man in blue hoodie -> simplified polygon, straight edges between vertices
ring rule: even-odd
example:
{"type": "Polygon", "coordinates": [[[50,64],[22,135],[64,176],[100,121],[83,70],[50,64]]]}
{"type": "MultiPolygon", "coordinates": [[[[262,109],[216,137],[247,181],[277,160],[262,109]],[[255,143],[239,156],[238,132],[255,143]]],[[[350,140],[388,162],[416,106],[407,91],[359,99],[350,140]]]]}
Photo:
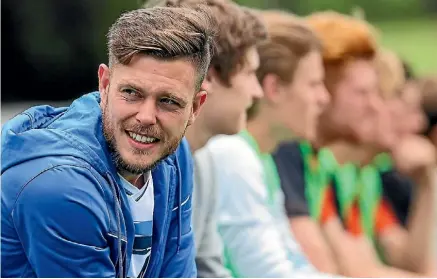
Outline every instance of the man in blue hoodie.
{"type": "Polygon", "coordinates": [[[74,101],[70,107],[60,108],[41,106],[28,109],[5,124],[2,129],[1,182],[1,275],[7,277],[195,277],[194,246],[191,228],[192,164],[189,147],[183,137],[186,129],[195,119],[206,97],[201,85],[211,60],[212,34],[210,18],[203,9],[161,8],[141,9],[123,14],[113,25],[108,34],[109,66],[102,64],[98,68],[99,92],[90,93],[74,101]]]}

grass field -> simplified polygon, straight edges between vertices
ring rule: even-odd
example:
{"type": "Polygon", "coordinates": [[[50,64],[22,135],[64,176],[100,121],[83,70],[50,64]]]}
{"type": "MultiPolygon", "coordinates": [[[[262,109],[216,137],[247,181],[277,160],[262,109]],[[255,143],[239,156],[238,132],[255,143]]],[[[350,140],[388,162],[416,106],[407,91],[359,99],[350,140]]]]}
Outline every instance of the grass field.
{"type": "Polygon", "coordinates": [[[376,22],[374,23],[382,33],[381,40],[385,46],[395,51],[411,64],[415,72],[420,75],[423,74],[437,73],[437,18],[432,19],[420,19],[404,21],[376,22]]]}

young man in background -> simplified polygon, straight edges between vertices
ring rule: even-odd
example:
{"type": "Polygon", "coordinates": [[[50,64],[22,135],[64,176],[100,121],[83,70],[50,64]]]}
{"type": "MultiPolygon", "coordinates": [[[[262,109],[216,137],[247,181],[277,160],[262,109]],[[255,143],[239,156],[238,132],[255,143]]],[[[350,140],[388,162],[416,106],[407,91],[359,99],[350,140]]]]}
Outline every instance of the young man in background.
{"type": "Polygon", "coordinates": [[[256,72],[260,64],[257,45],[266,39],[266,31],[264,25],[254,12],[227,0],[166,0],[162,1],[150,1],[144,5],[153,6],[157,5],[175,7],[181,6],[188,7],[195,7],[199,5],[208,5],[209,15],[219,28],[215,38],[216,49],[213,55],[210,67],[203,83],[202,88],[208,92],[208,98],[195,124],[187,130],[186,138],[194,155],[193,228],[197,253],[196,258],[198,277],[230,277],[229,271],[223,266],[223,245],[218,233],[217,212],[217,202],[218,192],[217,185],[208,181],[210,173],[208,169],[199,172],[198,167],[209,163],[210,155],[207,151],[200,150],[211,137],[220,134],[233,135],[244,129],[246,124],[246,110],[251,106],[254,99],[262,96],[262,90],[256,76],[256,72]]]}
{"type": "Polygon", "coordinates": [[[320,275],[306,259],[290,231],[283,204],[283,197],[273,159],[269,154],[281,140],[293,137],[314,138],[319,115],[330,100],[323,83],[324,73],[321,55],[320,41],[301,19],[284,12],[264,11],[260,13],[268,31],[269,38],[259,45],[260,65],[256,74],[263,90],[264,96],[251,109],[246,130],[232,136],[226,135],[215,137],[205,146],[205,152],[211,153],[211,160],[200,167],[201,172],[212,173],[210,181],[219,186],[219,231],[225,246],[226,263],[235,277],[262,277],[287,278],[300,276],[311,277],[320,275]]]}

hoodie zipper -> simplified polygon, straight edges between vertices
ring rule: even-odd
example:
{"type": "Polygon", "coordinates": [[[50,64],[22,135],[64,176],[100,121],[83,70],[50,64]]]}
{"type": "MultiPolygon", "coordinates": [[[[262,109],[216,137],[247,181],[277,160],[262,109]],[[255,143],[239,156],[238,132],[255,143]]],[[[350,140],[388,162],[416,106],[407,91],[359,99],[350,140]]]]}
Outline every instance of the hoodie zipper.
{"type": "Polygon", "coordinates": [[[108,173],[107,175],[110,182],[111,189],[114,197],[117,222],[117,226],[118,228],[117,232],[118,242],[118,254],[119,252],[118,261],[119,269],[118,273],[118,277],[123,278],[125,277],[124,270],[123,266],[124,267],[126,248],[123,254],[122,248],[121,227],[121,220],[120,213],[123,214],[121,208],[119,197],[116,190],[115,183],[112,178],[112,176],[108,173]]]}

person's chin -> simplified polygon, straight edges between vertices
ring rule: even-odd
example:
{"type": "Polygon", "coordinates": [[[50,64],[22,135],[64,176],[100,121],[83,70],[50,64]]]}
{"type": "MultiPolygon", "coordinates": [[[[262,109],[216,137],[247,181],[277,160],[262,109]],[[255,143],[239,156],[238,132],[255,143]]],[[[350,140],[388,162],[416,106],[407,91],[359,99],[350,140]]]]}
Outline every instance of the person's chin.
{"type": "Polygon", "coordinates": [[[314,142],[316,139],[316,131],[314,130],[308,130],[305,134],[303,139],[304,139],[310,142],[314,142]]]}
{"type": "Polygon", "coordinates": [[[246,124],[245,119],[241,119],[241,118],[239,119],[235,119],[235,121],[231,122],[222,133],[222,134],[229,135],[233,135],[237,134],[246,128],[246,124]]]}
{"type": "Polygon", "coordinates": [[[154,154],[135,154],[132,153],[128,154],[124,157],[122,156],[123,161],[127,164],[143,170],[147,170],[151,168],[160,158],[154,154]]]}

